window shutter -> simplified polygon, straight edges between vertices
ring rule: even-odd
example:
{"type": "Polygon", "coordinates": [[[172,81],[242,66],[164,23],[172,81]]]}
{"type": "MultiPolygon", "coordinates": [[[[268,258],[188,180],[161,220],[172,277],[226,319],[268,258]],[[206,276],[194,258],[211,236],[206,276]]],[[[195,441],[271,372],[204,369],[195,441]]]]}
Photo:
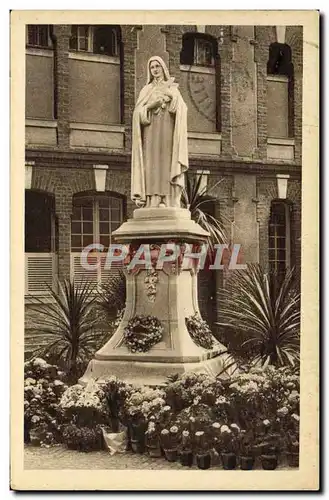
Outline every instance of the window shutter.
{"type": "Polygon", "coordinates": [[[194,44],[195,40],[194,33],[189,33],[183,36],[182,46],[182,50],[180,54],[180,64],[187,65],[193,65],[194,61],[194,44]]]}
{"type": "Polygon", "coordinates": [[[55,258],[55,254],[44,254],[41,253],[37,254],[25,254],[26,258],[25,267],[26,273],[25,294],[42,295],[49,293],[47,286],[53,287],[53,278],[56,274],[55,258]]]}
{"type": "Polygon", "coordinates": [[[123,268],[123,261],[115,262],[111,262],[111,267],[105,268],[105,266],[107,254],[105,255],[101,255],[101,283],[104,284],[111,280],[114,276],[119,276],[120,272],[123,268]]]}
{"type": "MultiPolygon", "coordinates": [[[[72,256],[71,267],[74,279],[77,284],[81,284],[87,281],[93,284],[97,287],[98,281],[99,268],[98,267],[92,270],[88,270],[84,268],[81,264],[81,254],[73,254],[72,256]]],[[[88,264],[92,265],[96,264],[98,260],[98,256],[92,256],[88,255],[88,264]]]]}

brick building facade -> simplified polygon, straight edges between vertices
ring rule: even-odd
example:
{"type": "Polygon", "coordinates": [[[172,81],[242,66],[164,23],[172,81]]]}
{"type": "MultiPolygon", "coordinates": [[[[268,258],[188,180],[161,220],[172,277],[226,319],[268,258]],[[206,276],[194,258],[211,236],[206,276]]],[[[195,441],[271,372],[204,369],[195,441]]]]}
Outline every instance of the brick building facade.
{"type": "MultiPolygon", "coordinates": [[[[190,171],[202,171],[208,184],[213,185],[222,179],[214,191],[218,198],[214,212],[224,220],[231,241],[241,244],[245,262],[260,262],[266,269],[300,265],[301,251],[302,53],[302,28],[295,26],[168,26],[152,25],[104,26],[34,25],[27,27],[26,64],[26,249],[26,294],[45,294],[44,282],[54,283],[57,276],[62,278],[80,274],[78,256],[83,246],[96,240],[107,245],[111,240],[111,232],[126,218],[132,215],[134,206],[130,200],[130,169],[132,113],[137,96],[146,79],[146,61],[154,54],[164,59],[177,82],[188,108],[188,134],[190,171]]],[[[220,271],[200,273],[199,294],[201,311],[213,323],[218,312],[216,290],[221,280],[220,271]]],[[[93,278],[99,281],[110,278],[102,269],[93,278]]]]}

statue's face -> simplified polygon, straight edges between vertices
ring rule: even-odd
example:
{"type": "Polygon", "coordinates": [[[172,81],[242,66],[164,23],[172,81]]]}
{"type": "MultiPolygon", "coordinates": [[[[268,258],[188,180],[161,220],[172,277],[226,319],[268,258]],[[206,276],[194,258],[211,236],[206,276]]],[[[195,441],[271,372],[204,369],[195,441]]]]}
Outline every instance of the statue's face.
{"type": "Polygon", "coordinates": [[[150,66],[150,71],[152,76],[157,79],[162,77],[163,78],[164,76],[163,69],[161,65],[158,61],[154,60],[155,61],[151,61],[150,66]]]}

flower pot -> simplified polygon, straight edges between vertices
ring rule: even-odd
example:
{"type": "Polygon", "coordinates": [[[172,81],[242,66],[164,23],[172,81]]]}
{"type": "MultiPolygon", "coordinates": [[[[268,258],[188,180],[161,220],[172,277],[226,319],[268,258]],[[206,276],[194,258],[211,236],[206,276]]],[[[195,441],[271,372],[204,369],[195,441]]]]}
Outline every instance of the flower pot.
{"type": "Polygon", "coordinates": [[[261,460],[262,466],[264,470],[275,470],[277,467],[278,463],[278,459],[277,455],[261,455],[261,460]]]}
{"type": "Polygon", "coordinates": [[[164,449],[165,457],[167,461],[171,462],[175,462],[177,459],[177,449],[164,449]]]}
{"type": "Polygon", "coordinates": [[[40,446],[41,444],[41,439],[40,435],[37,430],[33,429],[31,429],[30,432],[30,442],[32,446],[40,446]]]}
{"type": "Polygon", "coordinates": [[[251,470],[253,469],[254,461],[254,457],[250,456],[241,456],[240,459],[240,466],[241,470],[251,470]]]}
{"type": "Polygon", "coordinates": [[[293,452],[288,454],[287,455],[287,461],[289,466],[292,467],[299,467],[299,453],[293,452]]]}
{"type": "Polygon", "coordinates": [[[221,455],[222,459],[223,467],[225,470],[231,470],[235,469],[236,465],[236,455],[233,453],[222,453],[221,455]]]}
{"type": "Polygon", "coordinates": [[[157,444],[155,445],[148,445],[147,447],[149,456],[153,458],[160,458],[162,455],[161,449],[159,445],[157,444]]]}
{"type": "Polygon", "coordinates": [[[196,460],[198,468],[204,470],[209,469],[211,465],[211,457],[210,453],[206,453],[208,454],[199,455],[197,454],[196,456],[196,460]]]}
{"type": "Polygon", "coordinates": [[[182,466],[186,466],[191,467],[193,464],[193,453],[190,451],[182,451],[180,455],[180,462],[182,466]]]}
{"type": "Polygon", "coordinates": [[[131,439],[131,447],[133,452],[141,454],[145,452],[145,445],[144,440],[136,439],[131,439]]]}

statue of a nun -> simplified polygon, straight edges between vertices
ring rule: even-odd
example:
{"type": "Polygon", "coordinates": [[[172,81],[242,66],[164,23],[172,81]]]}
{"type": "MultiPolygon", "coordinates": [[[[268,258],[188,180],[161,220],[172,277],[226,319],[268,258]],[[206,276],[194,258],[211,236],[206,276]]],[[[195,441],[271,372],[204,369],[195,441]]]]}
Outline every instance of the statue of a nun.
{"type": "Polygon", "coordinates": [[[170,75],[164,62],[159,56],[154,56],[149,59],[147,66],[147,83],[142,89],[138,98],[133,115],[131,198],[138,206],[155,207],[180,207],[181,193],[184,186],[184,173],[188,168],[187,125],[187,108],[178,89],[178,85],[170,75]]]}

